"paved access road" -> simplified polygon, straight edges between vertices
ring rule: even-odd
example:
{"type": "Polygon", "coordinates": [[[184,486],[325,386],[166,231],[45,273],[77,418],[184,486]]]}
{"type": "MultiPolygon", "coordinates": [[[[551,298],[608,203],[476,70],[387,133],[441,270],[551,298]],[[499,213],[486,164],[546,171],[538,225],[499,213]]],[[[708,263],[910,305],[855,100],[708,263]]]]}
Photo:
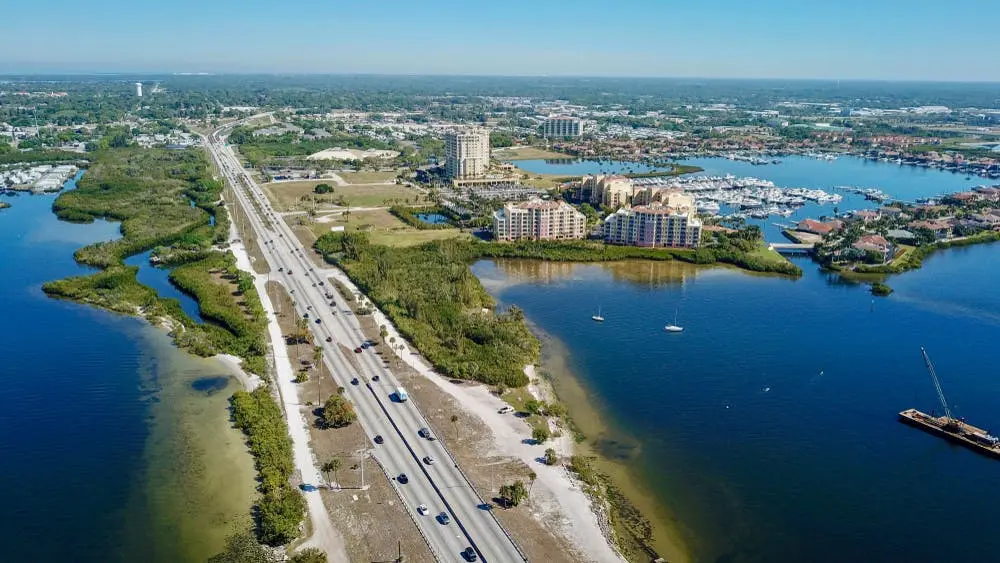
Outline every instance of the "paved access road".
{"type": "Polygon", "coordinates": [[[393,484],[435,555],[440,561],[462,561],[462,551],[472,546],[480,560],[492,563],[525,561],[524,557],[493,515],[490,508],[471,486],[442,442],[419,437],[418,430],[429,426],[412,400],[400,402],[394,399],[398,382],[373,347],[353,355],[360,365],[360,370],[347,360],[337,343],[353,350],[365,341],[359,323],[330,281],[315,273],[304,248],[286,224],[272,209],[262,190],[242,168],[231,147],[227,146],[224,136],[235,123],[223,127],[210,136],[208,147],[237,196],[237,203],[245,210],[271,269],[272,279],[280,282],[291,292],[299,316],[309,314],[309,323],[337,385],[344,388],[372,445],[372,454],[390,476],[393,484]],[[442,524],[439,516],[442,512],[448,515],[450,523],[442,524]],[[427,506],[427,515],[418,514],[419,505],[427,506]],[[431,465],[422,461],[427,455],[435,460],[431,465]],[[383,437],[383,444],[373,443],[376,435],[383,437]],[[402,473],[408,478],[404,485],[398,478],[402,473]]]}

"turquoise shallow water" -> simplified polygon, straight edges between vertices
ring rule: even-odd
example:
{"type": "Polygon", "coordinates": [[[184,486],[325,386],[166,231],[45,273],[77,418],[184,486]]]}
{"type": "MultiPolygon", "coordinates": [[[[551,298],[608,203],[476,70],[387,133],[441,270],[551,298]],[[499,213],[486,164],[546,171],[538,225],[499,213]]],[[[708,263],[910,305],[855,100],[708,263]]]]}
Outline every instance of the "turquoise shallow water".
{"type": "MultiPolygon", "coordinates": [[[[974,562],[995,560],[1000,541],[992,526],[1000,517],[1000,491],[995,486],[1000,464],[896,422],[896,412],[913,406],[928,411],[939,406],[918,348],[927,346],[954,409],[974,423],[1000,432],[1000,382],[995,365],[996,338],[1000,333],[1000,296],[994,289],[1000,274],[1000,244],[944,251],[927,259],[924,269],[893,277],[888,282],[897,293],[874,301],[865,288],[820,271],[807,259],[796,259],[806,274],[799,280],[748,274],[729,268],[687,269],[683,277],[660,275],[646,264],[626,274],[606,264],[535,268],[524,262],[479,262],[473,269],[502,304],[522,307],[528,319],[567,348],[568,365],[612,429],[594,438],[597,449],[628,464],[687,530],[696,561],[741,562],[838,562],[849,561],[974,562]],[[662,327],[672,321],[677,309],[683,334],[665,334],[662,327]],[[606,321],[598,325],[589,318],[599,306],[606,321]]],[[[818,187],[838,183],[931,191],[965,182],[949,173],[923,180],[904,169],[894,182],[864,175],[864,170],[883,170],[847,160],[841,164],[816,162],[830,172],[846,164],[852,171],[808,179],[789,176],[789,183],[818,187]]],[[[757,175],[770,179],[780,166],[752,167],[757,175]]]]}

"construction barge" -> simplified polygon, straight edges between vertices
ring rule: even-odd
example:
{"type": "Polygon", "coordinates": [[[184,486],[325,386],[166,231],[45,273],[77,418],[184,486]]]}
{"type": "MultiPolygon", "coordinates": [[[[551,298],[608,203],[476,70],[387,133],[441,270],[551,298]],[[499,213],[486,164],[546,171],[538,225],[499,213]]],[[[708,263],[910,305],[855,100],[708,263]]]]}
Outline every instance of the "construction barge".
{"type": "Polygon", "coordinates": [[[899,421],[945,439],[954,443],[962,445],[984,455],[1000,459],[1000,439],[985,430],[966,423],[964,419],[953,417],[933,366],[925,350],[921,348],[924,360],[935,386],[940,401],[945,411],[945,416],[929,415],[915,409],[908,409],[899,413],[899,421]]]}
{"type": "Polygon", "coordinates": [[[912,408],[899,413],[900,421],[904,423],[941,437],[974,450],[985,455],[1000,459],[1000,439],[977,427],[968,424],[958,419],[950,419],[946,416],[934,417],[912,408]]]}

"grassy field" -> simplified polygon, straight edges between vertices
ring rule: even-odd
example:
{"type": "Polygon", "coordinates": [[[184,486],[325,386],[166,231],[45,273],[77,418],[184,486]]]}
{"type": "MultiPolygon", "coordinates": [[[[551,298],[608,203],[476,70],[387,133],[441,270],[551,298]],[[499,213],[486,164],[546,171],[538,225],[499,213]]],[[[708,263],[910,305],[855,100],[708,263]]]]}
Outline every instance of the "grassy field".
{"type": "Polygon", "coordinates": [[[757,258],[766,263],[783,264],[788,263],[788,260],[777,251],[769,249],[766,244],[763,244],[754,251],[749,253],[750,258],[751,257],[757,258]]]}
{"type": "Polygon", "coordinates": [[[368,184],[393,183],[398,173],[395,171],[359,171],[355,172],[338,172],[337,175],[341,177],[344,181],[350,184],[368,184]]]}
{"type": "Polygon", "coordinates": [[[536,147],[510,147],[506,148],[493,150],[493,157],[499,160],[522,160],[545,159],[556,159],[573,158],[572,156],[536,147]]]}
{"type": "Polygon", "coordinates": [[[346,231],[366,231],[370,233],[372,242],[389,246],[411,246],[434,240],[440,240],[459,237],[471,239],[472,235],[455,229],[445,229],[423,230],[410,227],[386,210],[379,209],[352,212],[348,220],[344,220],[342,215],[336,214],[326,216],[335,219],[328,222],[314,222],[306,226],[315,238],[330,231],[333,226],[344,226],[346,231]]]}
{"type": "Polygon", "coordinates": [[[401,202],[415,201],[421,194],[415,190],[401,185],[388,184],[337,186],[334,181],[328,179],[302,181],[269,183],[262,186],[274,206],[281,211],[289,211],[304,210],[312,207],[314,198],[318,207],[335,205],[342,197],[350,207],[379,207],[401,202]],[[325,183],[333,187],[333,192],[321,195],[314,194],[315,185],[325,183]],[[306,201],[301,200],[305,196],[309,196],[306,201]]]}

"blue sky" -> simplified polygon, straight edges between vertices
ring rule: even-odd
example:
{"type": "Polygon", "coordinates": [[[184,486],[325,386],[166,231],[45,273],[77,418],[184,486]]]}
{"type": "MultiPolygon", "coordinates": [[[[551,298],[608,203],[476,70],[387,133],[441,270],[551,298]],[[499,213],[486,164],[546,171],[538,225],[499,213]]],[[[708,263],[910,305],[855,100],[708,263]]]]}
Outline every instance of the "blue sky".
{"type": "Polygon", "coordinates": [[[266,2],[255,0],[174,0],[158,2],[111,0],[38,0],[5,2],[0,19],[0,72],[171,72],[176,71],[639,76],[746,77],[1000,81],[994,29],[1000,22],[1000,2],[989,0],[837,0],[823,3],[812,0],[565,0],[509,0],[494,2],[443,0],[289,0],[266,2]]]}

